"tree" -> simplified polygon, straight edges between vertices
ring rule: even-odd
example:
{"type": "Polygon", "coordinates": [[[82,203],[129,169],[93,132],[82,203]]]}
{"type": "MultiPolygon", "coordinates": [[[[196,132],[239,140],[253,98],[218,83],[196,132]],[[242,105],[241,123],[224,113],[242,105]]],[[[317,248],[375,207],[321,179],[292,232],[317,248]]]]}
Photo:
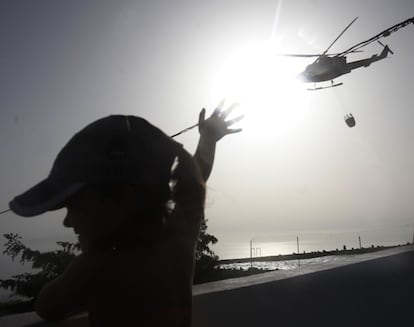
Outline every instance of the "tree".
{"type": "Polygon", "coordinates": [[[80,247],[78,243],[62,242],[56,242],[61,249],[41,253],[40,251],[30,249],[21,242],[21,235],[11,233],[3,235],[7,240],[3,253],[10,256],[13,260],[20,255],[20,263],[30,262],[33,269],[40,269],[40,271],[33,273],[25,273],[13,276],[9,279],[4,280],[0,280],[0,287],[13,292],[17,295],[23,296],[31,299],[36,298],[40,290],[44,284],[52,280],[62,274],[65,269],[71,261],[80,251],[80,247]]]}
{"type": "Polygon", "coordinates": [[[203,281],[208,273],[212,271],[217,264],[219,258],[210,248],[210,244],[213,245],[217,243],[218,239],[214,236],[207,233],[207,227],[206,222],[201,223],[200,231],[198,241],[196,249],[195,257],[196,263],[195,261],[194,281],[197,282],[203,281]]]}

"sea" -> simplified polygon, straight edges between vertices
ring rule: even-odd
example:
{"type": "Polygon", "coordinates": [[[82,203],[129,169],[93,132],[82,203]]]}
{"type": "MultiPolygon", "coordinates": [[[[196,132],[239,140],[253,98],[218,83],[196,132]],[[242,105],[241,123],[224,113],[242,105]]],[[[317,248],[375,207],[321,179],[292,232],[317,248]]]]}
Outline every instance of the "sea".
{"type": "Polygon", "coordinates": [[[218,243],[210,247],[220,259],[232,259],[284,255],[298,253],[305,253],[321,251],[325,250],[330,251],[349,249],[348,250],[381,246],[392,246],[403,245],[414,242],[414,225],[407,227],[381,229],[340,231],[301,231],[279,234],[257,234],[250,235],[246,234],[236,237],[231,233],[226,233],[212,232],[218,239],[218,243]]]}
{"type": "Polygon", "coordinates": [[[307,266],[317,264],[329,263],[337,261],[339,258],[350,257],[358,254],[351,254],[349,255],[332,255],[307,259],[303,259],[297,260],[297,259],[274,261],[259,261],[245,262],[225,263],[219,264],[217,268],[224,269],[228,269],[247,270],[252,267],[254,268],[266,270],[286,270],[295,269],[299,267],[307,266]]]}

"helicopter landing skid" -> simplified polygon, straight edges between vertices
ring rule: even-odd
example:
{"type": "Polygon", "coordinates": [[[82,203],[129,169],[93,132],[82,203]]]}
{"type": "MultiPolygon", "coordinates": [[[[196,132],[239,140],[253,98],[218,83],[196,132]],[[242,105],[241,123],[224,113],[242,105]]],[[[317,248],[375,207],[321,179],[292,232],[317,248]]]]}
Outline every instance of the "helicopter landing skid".
{"type": "Polygon", "coordinates": [[[328,86],[324,86],[318,87],[310,88],[306,89],[309,91],[313,91],[325,89],[331,88],[343,85],[342,81],[341,83],[332,84],[328,86]]]}

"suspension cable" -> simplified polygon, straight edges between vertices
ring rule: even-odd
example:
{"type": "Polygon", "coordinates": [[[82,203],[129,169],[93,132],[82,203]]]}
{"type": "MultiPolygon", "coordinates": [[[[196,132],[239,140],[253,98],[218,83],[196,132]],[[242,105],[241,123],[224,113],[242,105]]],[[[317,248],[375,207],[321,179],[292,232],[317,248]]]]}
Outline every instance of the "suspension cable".
{"type": "Polygon", "coordinates": [[[8,210],[4,210],[0,212],[0,216],[1,215],[6,213],[12,210],[10,209],[6,209],[8,210]]]}
{"type": "Polygon", "coordinates": [[[198,122],[197,124],[195,124],[189,127],[182,130],[175,134],[170,136],[172,138],[173,138],[179,135],[192,129],[198,126],[198,122]]]}

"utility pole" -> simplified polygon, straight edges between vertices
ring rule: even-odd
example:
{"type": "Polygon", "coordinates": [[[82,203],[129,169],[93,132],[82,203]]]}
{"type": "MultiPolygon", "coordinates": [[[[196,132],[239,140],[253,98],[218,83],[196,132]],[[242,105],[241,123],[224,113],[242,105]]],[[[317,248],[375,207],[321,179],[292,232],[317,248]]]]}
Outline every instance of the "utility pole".
{"type": "Polygon", "coordinates": [[[361,242],[361,238],[359,235],[359,248],[362,249],[361,242]]]}
{"type": "Polygon", "coordinates": [[[250,241],[250,260],[251,268],[253,266],[252,263],[252,259],[253,255],[252,250],[253,252],[252,243],[252,238],[250,241]]]}
{"type": "Polygon", "coordinates": [[[299,239],[297,235],[297,254],[299,254],[299,239]]]}
{"type": "Polygon", "coordinates": [[[300,266],[299,251],[299,238],[297,235],[297,247],[298,261],[298,266],[300,266]]]}

